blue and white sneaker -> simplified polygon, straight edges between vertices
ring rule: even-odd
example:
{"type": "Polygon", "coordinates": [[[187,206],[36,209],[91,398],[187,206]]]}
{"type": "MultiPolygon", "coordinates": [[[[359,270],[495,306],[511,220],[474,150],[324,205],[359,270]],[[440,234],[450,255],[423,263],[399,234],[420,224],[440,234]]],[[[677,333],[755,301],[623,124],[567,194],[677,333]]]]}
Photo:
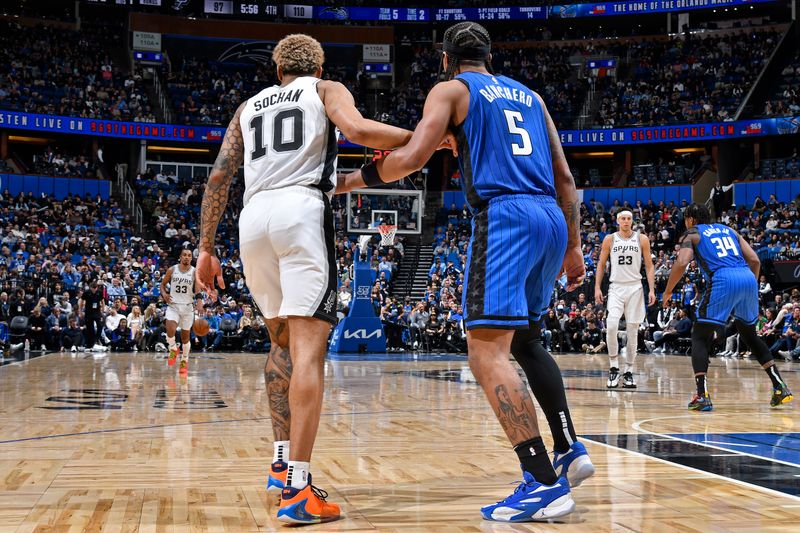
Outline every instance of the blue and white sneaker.
{"type": "Polygon", "coordinates": [[[572,487],[577,487],[586,479],[590,477],[595,473],[595,469],[589,457],[585,446],[581,443],[576,441],[570,447],[570,449],[562,454],[554,451],[554,457],[553,466],[556,473],[559,477],[566,477],[572,487]]]}
{"type": "Polygon", "coordinates": [[[557,480],[555,484],[548,486],[536,481],[530,473],[523,471],[523,480],[511,495],[498,503],[481,508],[481,513],[484,519],[493,521],[512,522],[543,521],[567,515],[575,509],[575,503],[571,496],[569,484],[566,478],[562,477],[557,480]]]}

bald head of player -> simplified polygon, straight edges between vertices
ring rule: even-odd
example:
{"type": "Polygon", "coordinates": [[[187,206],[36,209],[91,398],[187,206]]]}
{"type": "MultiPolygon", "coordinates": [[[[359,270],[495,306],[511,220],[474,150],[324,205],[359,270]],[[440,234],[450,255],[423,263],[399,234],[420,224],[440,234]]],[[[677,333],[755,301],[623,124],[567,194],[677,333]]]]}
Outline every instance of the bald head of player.
{"type": "Polygon", "coordinates": [[[633,215],[632,211],[628,209],[623,209],[617,213],[616,217],[620,232],[623,236],[627,237],[632,233],[633,215]]]}
{"type": "Polygon", "coordinates": [[[276,65],[278,78],[283,83],[285,77],[310,76],[319,78],[322,74],[322,68],[325,59],[324,52],[319,42],[312,37],[304,34],[290,34],[279,41],[273,51],[272,58],[276,65]]]}

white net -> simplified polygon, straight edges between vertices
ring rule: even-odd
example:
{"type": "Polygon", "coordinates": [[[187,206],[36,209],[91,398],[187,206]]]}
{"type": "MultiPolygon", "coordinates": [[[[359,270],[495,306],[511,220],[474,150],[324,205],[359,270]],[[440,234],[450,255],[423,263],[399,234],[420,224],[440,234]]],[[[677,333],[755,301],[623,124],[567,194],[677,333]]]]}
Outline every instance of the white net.
{"type": "Polygon", "coordinates": [[[381,225],[377,228],[381,236],[381,246],[391,246],[394,244],[394,240],[397,229],[397,226],[391,225],[381,225]]]}

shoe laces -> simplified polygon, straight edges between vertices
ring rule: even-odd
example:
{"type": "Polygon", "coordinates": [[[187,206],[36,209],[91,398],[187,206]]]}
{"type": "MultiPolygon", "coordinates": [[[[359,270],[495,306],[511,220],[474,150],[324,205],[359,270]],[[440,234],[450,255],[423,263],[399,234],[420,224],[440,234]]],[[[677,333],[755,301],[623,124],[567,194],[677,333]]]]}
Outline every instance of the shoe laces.
{"type": "Polygon", "coordinates": [[[322,500],[326,500],[328,496],[328,495],[327,491],[313,485],[311,485],[311,490],[313,494],[322,500]]]}

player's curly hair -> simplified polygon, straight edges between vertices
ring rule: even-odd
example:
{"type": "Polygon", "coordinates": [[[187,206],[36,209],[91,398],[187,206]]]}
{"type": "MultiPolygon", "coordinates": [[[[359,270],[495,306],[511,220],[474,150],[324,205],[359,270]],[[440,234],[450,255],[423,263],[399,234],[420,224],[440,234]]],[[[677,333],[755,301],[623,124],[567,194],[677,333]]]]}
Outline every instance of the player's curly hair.
{"type": "Polygon", "coordinates": [[[281,39],[273,50],[272,58],[278,68],[281,68],[284,74],[301,75],[312,75],[323,65],[325,59],[323,50],[319,42],[312,37],[304,34],[290,34],[281,39]]]}
{"type": "Polygon", "coordinates": [[[494,73],[488,56],[491,45],[491,38],[487,29],[481,25],[474,22],[462,22],[452,26],[446,30],[443,39],[443,50],[448,53],[449,60],[445,78],[450,80],[461,63],[478,66],[482,64],[490,73],[494,73]],[[448,50],[447,47],[456,47],[459,51],[448,50]]]}
{"type": "Polygon", "coordinates": [[[685,209],[684,218],[693,218],[697,224],[707,224],[711,223],[711,215],[707,206],[703,204],[692,203],[685,209]]]}

